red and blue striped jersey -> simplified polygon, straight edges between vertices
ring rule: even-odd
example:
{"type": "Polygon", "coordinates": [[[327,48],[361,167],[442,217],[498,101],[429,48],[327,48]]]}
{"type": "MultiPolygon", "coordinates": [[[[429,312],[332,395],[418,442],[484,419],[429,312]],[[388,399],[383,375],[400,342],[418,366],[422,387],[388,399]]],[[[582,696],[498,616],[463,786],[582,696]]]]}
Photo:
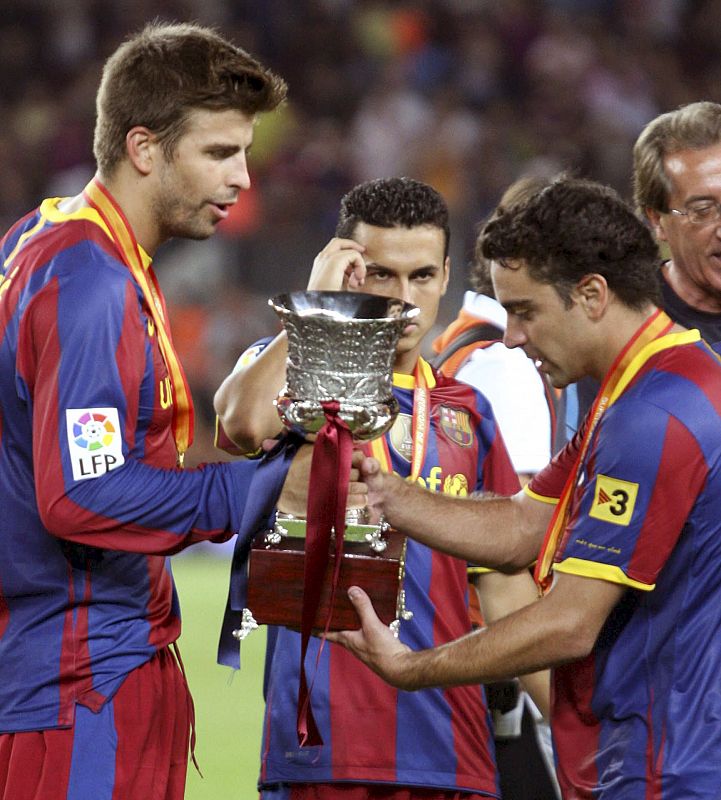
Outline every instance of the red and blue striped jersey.
{"type": "MultiPolygon", "coordinates": [[[[261,785],[285,782],[374,782],[482,793],[491,797],[499,797],[489,716],[481,685],[407,692],[393,689],[340,646],[326,643],[320,656],[311,696],[313,712],[324,742],[320,747],[299,747],[295,727],[299,677],[300,635],[284,628],[269,630],[265,720],[262,748],[261,785]]],[[[518,490],[518,483],[487,401],[472,387],[435,374],[430,392],[431,419],[428,446],[418,481],[431,491],[463,494],[484,488],[504,495],[518,490]]],[[[466,563],[408,539],[405,583],[406,603],[414,618],[401,622],[400,639],[415,649],[437,646],[469,633],[466,563]]],[[[400,404],[400,414],[386,439],[394,471],[405,477],[410,476],[414,377],[407,375],[394,375],[394,392],[400,404]]],[[[315,669],[320,639],[312,638],[307,659],[309,679],[315,669]]]]}
{"type": "MultiPolygon", "coordinates": [[[[620,583],[629,589],[607,620],[591,654],[583,660],[556,668],[553,677],[553,726],[560,782],[566,798],[592,798],[677,800],[718,798],[721,781],[721,729],[717,707],[721,692],[721,365],[718,356],[703,342],[675,346],[651,356],[630,385],[603,416],[594,432],[573,500],[568,525],[554,557],[554,570],[620,583]]],[[[577,455],[579,434],[551,464],[531,481],[528,493],[541,499],[557,499],[577,455]]]]}
{"type": "Polygon", "coordinates": [[[58,209],[58,200],[49,200],[14,226],[0,243],[0,515],[0,733],[71,725],[76,702],[97,710],[116,690],[126,675],[179,635],[179,609],[167,555],[200,540],[228,538],[240,525],[240,515],[256,466],[241,462],[185,471],[176,468],[177,453],[171,429],[172,401],[168,376],[142,292],[118,254],[98,214],[87,207],[67,216],[58,209]]]}

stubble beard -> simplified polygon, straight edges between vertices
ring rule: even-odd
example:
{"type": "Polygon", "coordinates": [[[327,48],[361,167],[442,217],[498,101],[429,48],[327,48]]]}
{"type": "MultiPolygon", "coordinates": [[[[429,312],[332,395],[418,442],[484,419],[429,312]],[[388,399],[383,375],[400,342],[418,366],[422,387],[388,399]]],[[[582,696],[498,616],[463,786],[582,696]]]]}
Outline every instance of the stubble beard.
{"type": "Polygon", "coordinates": [[[201,218],[203,206],[193,209],[165,193],[164,195],[156,199],[154,206],[154,213],[165,241],[176,238],[200,241],[207,239],[215,233],[215,226],[208,223],[207,227],[202,223],[201,218]]]}

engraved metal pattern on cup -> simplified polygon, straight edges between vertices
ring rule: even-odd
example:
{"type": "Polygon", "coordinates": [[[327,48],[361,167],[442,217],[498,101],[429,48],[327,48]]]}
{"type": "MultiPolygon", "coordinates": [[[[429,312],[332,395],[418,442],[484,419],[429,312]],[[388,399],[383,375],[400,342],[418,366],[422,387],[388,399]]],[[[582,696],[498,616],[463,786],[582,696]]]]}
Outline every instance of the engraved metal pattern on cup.
{"type": "Polygon", "coordinates": [[[381,435],[390,428],[398,412],[398,404],[392,393],[392,373],[396,347],[405,327],[419,312],[416,307],[396,299],[352,292],[310,292],[280,295],[268,301],[281,319],[288,336],[288,355],[286,367],[286,385],[275,403],[284,425],[305,433],[316,433],[324,425],[325,417],[321,403],[336,399],[340,405],[339,415],[348,425],[356,439],[368,440],[381,435]]]}

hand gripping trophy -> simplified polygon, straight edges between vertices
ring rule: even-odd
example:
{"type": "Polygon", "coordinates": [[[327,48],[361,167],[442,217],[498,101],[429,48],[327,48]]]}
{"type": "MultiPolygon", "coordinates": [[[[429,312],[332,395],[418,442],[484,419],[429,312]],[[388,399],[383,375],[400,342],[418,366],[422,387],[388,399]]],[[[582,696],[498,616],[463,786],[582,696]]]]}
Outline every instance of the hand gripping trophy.
{"type": "Polygon", "coordinates": [[[259,536],[253,546],[249,562],[247,606],[255,622],[281,625],[301,629],[301,690],[299,700],[299,736],[313,744],[315,729],[308,699],[303,663],[311,632],[360,627],[358,620],[345,592],[350,585],[361,585],[373,599],[380,617],[396,630],[401,619],[410,615],[404,606],[403,582],[405,539],[381,522],[369,525],[367,509],[346,509],[351,458],[354,442],[365,442],[383,435],[394,422],[400,408],[392,392],[392,372],[396,347],[404,328],[420,311],[402,300],[355,292],[307,291],[280,295],[270,300],[288,335],[287,383],[275,403],[284,426],[304,435],[315,434],[307,512],[305,520],[278,514],[273,529],[259,536]]]}

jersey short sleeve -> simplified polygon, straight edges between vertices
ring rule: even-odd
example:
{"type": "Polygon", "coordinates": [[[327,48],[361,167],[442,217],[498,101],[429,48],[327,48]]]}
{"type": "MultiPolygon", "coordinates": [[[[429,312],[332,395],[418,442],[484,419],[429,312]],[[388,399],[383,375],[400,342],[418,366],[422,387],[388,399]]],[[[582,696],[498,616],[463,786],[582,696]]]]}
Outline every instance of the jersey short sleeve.
{"type": "MultiPolygon", "coordinates": [[[[215,447],[231,455],[239,456],[254,457],[260,456],[262,452],[260,448],[254,452],[246,452],[235,443],[228,435],[224,429],[219,417],[216,415],[215,447]]],[[[231,374],[237,373],[240,369],[249,365],[259,356],[272,340],[272,337],[265,337],[251,345],[241,354],[236,363],[231,374]]]]}
{"type": "Polygon", "coordinates": [[[579,454],[585,427],[570,440],[564,448],[559,451],[545,468],[535,475],[524,488],[524,492],[534,499],[553,504],[557,503],[570,473],[575,465],[579,454]]]}
{"type": "MultiPolygon", "coordinates": [[[[622,399],[606,413],[595,432],[573,501],[570,520],[555,556],[554,570],[602,579],[647,590],[653,589],[657,577],[674,547],[709,471],[701,446],[682,421],[665,409],[639,399],[622,399]]],[[[572,442],[560,455],[558,464],[536,484],[541,491],[546,491],[554,480],[553,493],[557,490],[562,463],[571,455],[572,442]]]]}

